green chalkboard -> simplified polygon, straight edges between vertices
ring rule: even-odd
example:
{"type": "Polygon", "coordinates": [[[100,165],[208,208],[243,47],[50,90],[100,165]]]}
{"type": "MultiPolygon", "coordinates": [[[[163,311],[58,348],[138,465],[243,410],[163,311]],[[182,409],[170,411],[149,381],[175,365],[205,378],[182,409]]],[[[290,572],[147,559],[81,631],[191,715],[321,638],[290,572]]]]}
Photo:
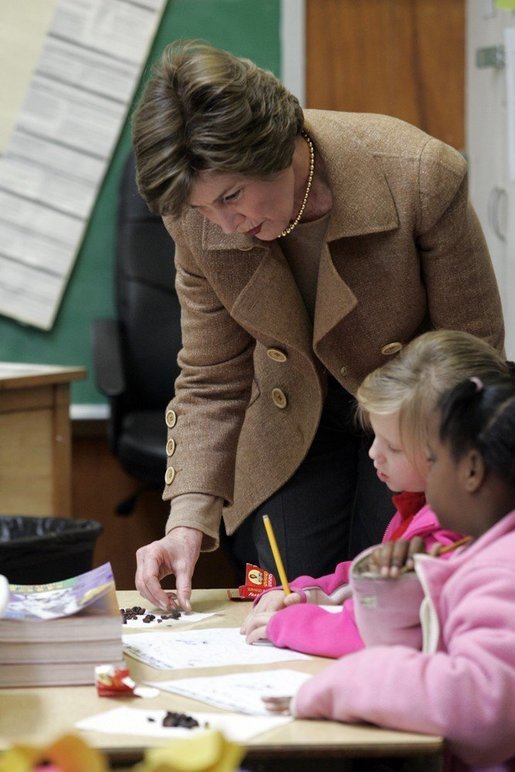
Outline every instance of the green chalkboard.
{"type": "MultiPolygon", "coordinates": [[[[49,331],[42,331],[0,316],[0,360],[9,361],[84,366],[88,372],[88,379],[72,384],[72,401],[75,405],[102,404],[105,398],[96,390],[93,380],[90,341],[90,324],[95,317],[113,316],[113,267],[115,248],[116,203],[119,179],[124,161],[130,148],[130,115],[122,132],[100,192],[53,329],[49,331]]],[[[144,82],[152,62],[156,60],[167,43],[178,38],[200,38],[227,49],[238,55],[246,56],[280,76],[280,0],[168,0],[141,82],[144,82]]]]}

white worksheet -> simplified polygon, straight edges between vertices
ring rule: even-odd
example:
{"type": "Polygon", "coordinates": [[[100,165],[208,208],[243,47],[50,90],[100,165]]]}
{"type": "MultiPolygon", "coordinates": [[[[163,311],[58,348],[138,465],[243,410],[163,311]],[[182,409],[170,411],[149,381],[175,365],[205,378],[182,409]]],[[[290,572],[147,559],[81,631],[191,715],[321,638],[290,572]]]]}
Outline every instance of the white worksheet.
{"type": "Polygon", "coordinates": [[[272,646],[257,646],[247,644],[245,636],[241,634],[239,628],[211,628],[202,630],[164,632],[156,631],[122,635],[123,649],[125,653],[157,669],[199,668],[254,664],[268,664],[274,662],[309,659],[308,655],[272,646]]]}
{"type": "Polygon", "coordinates": [[[187,737],[203,731],[207,728],[220,731],[229,740],[236,742],[245,742],[259,734],[281,726],[292,721],[292,717],[284,716],[254,717],[230,714],[194,712],[186,714],[199,722],[199,728],[163,727],[162,723],[166,710],[150,710],[121,706],[76,722],[75,727],[81,730],[113,734],[126,734],[174,739],[180,737],[187,737]]]}
{"type": "Polygon", "coordinates": [[[147,684],[162,690],[178,694],[228,710],[259,716],[270,716],[262,701],[262,696],[293,696],[304,682],[310,678],[310,674],[290,669],[278,669],[273,670],[254,672],[242,672],[210,677],[180,679],[157,682],[146,682],[147,684]]]}

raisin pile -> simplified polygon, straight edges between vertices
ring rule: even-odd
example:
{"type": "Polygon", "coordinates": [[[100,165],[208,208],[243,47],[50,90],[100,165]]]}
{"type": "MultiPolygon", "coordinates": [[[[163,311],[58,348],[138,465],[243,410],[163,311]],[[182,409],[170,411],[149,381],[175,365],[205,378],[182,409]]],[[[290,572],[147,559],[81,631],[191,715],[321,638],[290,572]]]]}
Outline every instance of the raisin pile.
{"type": "Polygon", "coordinates": [[[160,624],[163,620],[172,619],[179,619],[181,616],[181,612],[176,609],[172,609],[168,614],[156,615],[149,613],[148,614],[146,609],[138,606],[134,606],[130,608],[120,608],[120,613],[124,624],[130,620],[134,620],[142,617],[142,621],[145,623],[156,621],[160,624]]]}
{"type": "Polygon", "coordinates": [[[199,726],[199,722],[191,716],[186,714],[169,711],[168,710],[162,721],[162,727],[179,727],[191,729],[199,726]]]}
{"type": "MultiPolygon", "coordinates": [[[[200,726],[198,721],[191,716],[186,714],[169,711],[167,711],[162,721],[162,727],[178,727],[191,729],[192,728],[200,726]]],[[[150,717],[146,720],[153,722],[156,719],[150,717]]]]}

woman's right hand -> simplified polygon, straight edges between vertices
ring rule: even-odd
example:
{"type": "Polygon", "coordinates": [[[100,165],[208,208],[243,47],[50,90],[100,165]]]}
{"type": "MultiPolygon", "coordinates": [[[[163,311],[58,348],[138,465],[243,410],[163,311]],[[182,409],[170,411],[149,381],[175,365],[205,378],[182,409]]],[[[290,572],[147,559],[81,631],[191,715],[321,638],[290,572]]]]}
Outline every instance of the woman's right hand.
{"type": "Polygon", "coordinates": [[[181,526],[173,529],[164,537],[140,548],[136,551],[137,566],[135,580],[136,588],[141,595],[158,607],[165,611],[178,606],[185,611],[191,610],[190,598],[193,572],[199,556],[203,536],[202,532],[196,529],[181,526]],[[160,582],[164,577],[174,574],[176,587],[175,592],[165,592],[162,588],[160,582]]]}

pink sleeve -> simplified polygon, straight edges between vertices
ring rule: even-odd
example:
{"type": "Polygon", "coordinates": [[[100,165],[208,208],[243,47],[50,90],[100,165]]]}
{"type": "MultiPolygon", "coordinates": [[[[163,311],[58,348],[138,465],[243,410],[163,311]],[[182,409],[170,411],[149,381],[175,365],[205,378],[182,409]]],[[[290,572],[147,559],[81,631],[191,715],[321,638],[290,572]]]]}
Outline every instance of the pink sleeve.
{"type": "MultiPolygon", "coordinates": [[[[437,528],[434,532],[427,535],[424,539],[425,547],[427,552],[430,552],[431,548],[436,544],[444,546],[448,546],[462,539],[464,534],[460,534],[440,528],[437,528]]],[[[453,550],[452,551],[442,554],[439,558],[444,560],[450,558],[453,554],[453,550]]]]}
{"type": "MultiPolygon", "coordinates": [[[[298,577],[290,582],[290,589],[300,595],[304,604],[307,600],[305,590],[312,588],[319,588],[328,596],[341,587],[348,584],[351,561],[346,561],[337,565],[334,573],[316,578],[306,575],[298,577]]],[[[254,608],[259,602],[260,598],[270,592],[277,590],[281,590],[283,586],[279,585],[263,592],[254,600],[253,604],[254,608]]]]}
{"type": "Polygon", "coordinates": [[[290,585],[292,589],[306,589],[312,587],[317,587],[321,589],[328,595],[330,595],[341,586],[349,584],[349,572],[352,561],[344,561],[337,565],[335,571],[331,574],[316,578],[308,576],[301,576],[292,581],[290,585]]]}
{"type": "Polygon", "coordinates": [[[297,604],[283,609],[274,614],[268,623],[266,630],[268,638],[278,647],[287,648],[312,655],[336,658],[363,648],[363,644],[355,623],[353,604],[349,599],[337,613],[333,613],[313,604],[297,604]]]}
{"type": "MultiPolygon", "coordinates": [[[[422,629],[420,621],[420,607],[424,594],[422,586],[415,572],[410,572],[394,580],[378,576],[374,578],[354,572],[350,580],[356,611],[356,624],[366,646],[389,645],[403,645],[420,650],[422,646],[422,629]]],[[[441,545],[449,545],[462,538],[461,535],[441,528],[434,512],[426,505],[413,519],[402,538],[410,540],[416,535],[424,539],[425,549],[429,552],[434,544],[441,545]]],[[[358,562],[374,548],[370,548],[357,557],[358,562]]],[[[451,551],[441,556],[442,560],[450,557],[455,553],[451,551]]]]}
{"type": "Polygon", "coordinates": [[[461,585],[461,597],[448,598],[448,615],[443,632],[444,638],[448,643],[448,651],[425,654],[404,646],[371,647],[331,664],[304,684],[296,695],[293,713],[300,718],[324,718],[346,722],[371,722],[388,728],[440,735],[447,738],[451,750],[465,762],[477,766],[493,766],[515,755],[515,701],[513,697],[515,690],[515,624],[513,612],[513,569],[497,571],[496,580],[492,581],[490,566],[461,585]]]}
{"type": "MultiPolygon", "coordinates": [[[[436,543],[445,546],[449,545],[461,539],[464,534],[459,534],[446,529],[442,528],[435,514],[427,503],[415,516],[403,535],[401,539],[410,540],[415,536],[419,536],[423,538],[426,550],[429,552],[436,543]]],[[[453,553],[451,552],[441,556],[444,558],[450,557],[453,553]]]]}

